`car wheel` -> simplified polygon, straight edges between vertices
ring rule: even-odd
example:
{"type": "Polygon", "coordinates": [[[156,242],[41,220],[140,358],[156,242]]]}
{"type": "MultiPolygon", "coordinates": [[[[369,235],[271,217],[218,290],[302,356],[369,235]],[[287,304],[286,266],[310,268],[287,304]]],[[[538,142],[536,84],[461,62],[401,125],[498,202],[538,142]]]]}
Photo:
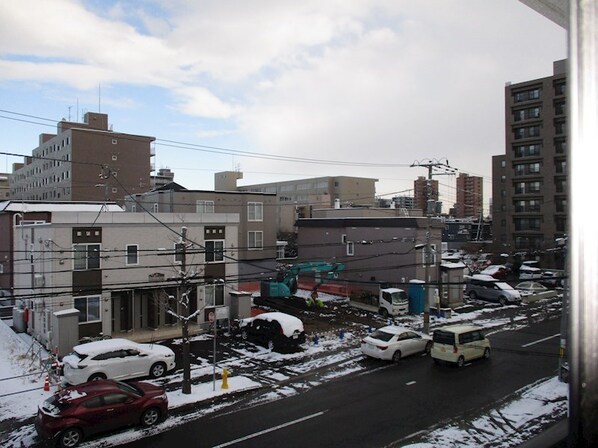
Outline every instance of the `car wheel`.
{"type": "Polygon", "coordinates": [[[247,340],[248,338],[248,334],[246,330],[242,330],[241,335],[241,336],[243,340],[247,340]]]}
{"type": "Polygon", "coordinates": [[[396,350],[398,351],[395,351],[392,357],[392,362],[397,363],[400,361],[402,355],[401,354],[400,350],[396,350]]]}
{"type": "Polygon", "coordinates": [[[484,359],[489,359],[491,355],[491,351],[490,348],[485,348],[483,356],[484,359]]]}
{"type": "Polygon", "coordinates": [[[73,448],[79,445],[83,437],[82,431],[79,428],[71,427],[66,429],[60,433],[58,441],[58,445],[62,448],[73,448]]]}
{"type": "Polygon", "coordinates": [[[457,367],[462,368],[465,362],[465,361],[463,356],[460,356],[457,361],[456,363],[457,367]]]}
{"type": "Polygon", "coordinates": [[[379,314],[383,316],[385,318],[389,317],[388,316],[388,312],[387,309],[383,308],[380,308],[379,310],[379,314]]]}
{"type": "Polygon", "coordinates": [[[499,302],[501,306],[505,306],[507,303],[507,301],[505,297],[501,296],[500,298],[499,296],[499,302]]]}
{"type": "Polygon", "coordinates": [[[469,294],[469,298],[473,300],[477,299],[477,293],[475,291],[471,291],[469,294]]]}
{"type": "Polygon", "coordinates": [[[105,374],[101,373],[94,373],[96,374],[92,374],[88,379],[88,381],[93,381],[105,379],[108,377],[105,374]]]}
{"type": "Polygon", "coordinates": [[[150,369],[150,377],[153,378],[158,378],[164,376],[166,373],[166,366],[165,364],[161,362],[156,362],[158,363],[153,364],[150,369]]]}
{"type": "Polygon", "coordinates": [[[426,354],[430,354],[432,347],[433,343],[430,341],[426,343],[425,350],[424,350],[426,354]]]}
{"type": "Polygon", "coordinates": [[[267,345],[268,350],[270,350],[270,351],[274,350],[274,342],[272,340],[268,340],[267,345]]]}
{"type": "Polygon", "coordinates": [[[141,425],[144,427],[150,427],[156,424],[160,419],[160,412],[157,408],[153,407],[144,411],[141,417],[141,425]]]}

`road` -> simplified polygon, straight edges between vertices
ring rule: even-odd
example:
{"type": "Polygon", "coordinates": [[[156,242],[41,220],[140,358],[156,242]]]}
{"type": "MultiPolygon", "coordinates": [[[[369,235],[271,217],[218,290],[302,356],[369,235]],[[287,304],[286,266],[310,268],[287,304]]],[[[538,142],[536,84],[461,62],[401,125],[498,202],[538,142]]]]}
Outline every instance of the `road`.
{"type": "Polygon", "coordinates": [[[137,448],[182,446],[205,447],[259,447],[270,446],[293,447],[367,447],[402,446],[401,440],[449,419],[460,417],[465,421],[476,415],[476,411],[492,405],[514,391],[543,378],[556,375],[560,320],[554,319],[534,324],[515,331],[503,331],[489,335],[493,349],[492,359],[485,361],[475,361],[460,369],[447,366],[435,366],[427,355],[407,358],[396,365],[365,359],[369,368],[358,374],[345,376],[310,389],[303,393],[252,407],[215,414],[194,420],[157,435],[141,439],[125,446],[137,448]]]}

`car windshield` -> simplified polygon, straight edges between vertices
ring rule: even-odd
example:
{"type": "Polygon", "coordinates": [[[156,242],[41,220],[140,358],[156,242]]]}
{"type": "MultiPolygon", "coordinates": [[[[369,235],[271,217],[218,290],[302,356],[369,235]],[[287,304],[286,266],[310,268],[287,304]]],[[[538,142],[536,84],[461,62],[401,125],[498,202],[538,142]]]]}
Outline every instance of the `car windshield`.
{"type": "Polygon", "coordinates": [[[406,301],[408,301],[408,297],[405,291],[396,291],[391,294],[392,300],[392,304],[395,305],[399,305],[405,302],[406,301]]]}
{"type": "Polygon", "coordinates": [[[58,395],[53,395],[44,401],[41,407],[42,411],[46,414],[55,416],[59,414],[70,406],[68,402],[60,399],[58,395]]]}
{"type": "Polygon", "coordinates": [[[124,392],[134,394],[139,396],[143,396],[144,394],[142,390],[138,387],[132,384],[122,382],[118,382],[117,384],[119,388],[120,389],[124,392]]]}
{"type": "Polygon", "coordinates": [[[381,330],[375,330],[370,336],[373,338],[384,341],[388,342],[395,335],[381,330]]]}
{"type": "Polygon", "coordinates": [[[80,360],[84,360],[88,355],[78,353],[77,351],[74,351],[70,353],[69,356],[72,356],[78,358],[80,360]]]}
{"type": "Polygon", "coordinates": [[[499,289],[506,290],[510,290],[514,289],[508,283],[504,282],[497,282],[496,285],[499,289]]]}

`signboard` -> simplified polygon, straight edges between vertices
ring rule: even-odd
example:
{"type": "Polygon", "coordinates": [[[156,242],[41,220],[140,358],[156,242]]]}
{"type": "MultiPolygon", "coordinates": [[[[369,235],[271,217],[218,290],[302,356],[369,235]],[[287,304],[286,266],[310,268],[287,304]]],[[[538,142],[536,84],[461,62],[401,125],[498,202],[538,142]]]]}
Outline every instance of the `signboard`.
{"type": "Polygon", "coordinates": [[[229,312],[229,306],[221,306],[223,307],[219,307],[215,308],[216,318],[216,319],[220,320],[221,319],[228,319],[230,315],[229,312]]]}

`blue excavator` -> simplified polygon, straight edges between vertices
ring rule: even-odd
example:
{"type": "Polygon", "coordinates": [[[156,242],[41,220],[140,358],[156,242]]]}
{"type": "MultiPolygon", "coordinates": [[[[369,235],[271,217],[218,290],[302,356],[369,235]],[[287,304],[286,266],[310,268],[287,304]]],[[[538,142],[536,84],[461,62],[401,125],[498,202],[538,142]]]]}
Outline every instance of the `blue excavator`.
{"type": "Polygon", "coordinates": [[[317,290],[322,283],[332,279],[338,278],[338,272],[344,270],[345,266],[341,263],[331,263],[323,261],[314,261],[282,266],[278,271],[275,279],[262,280],[260,284],[260,294],[262,299],[277,298],[289,298],[293,297],[297,290],[298,277],[300,273],[312,273],[316,284],[312,290],[312,299],[317,298],[317,290]]]}

